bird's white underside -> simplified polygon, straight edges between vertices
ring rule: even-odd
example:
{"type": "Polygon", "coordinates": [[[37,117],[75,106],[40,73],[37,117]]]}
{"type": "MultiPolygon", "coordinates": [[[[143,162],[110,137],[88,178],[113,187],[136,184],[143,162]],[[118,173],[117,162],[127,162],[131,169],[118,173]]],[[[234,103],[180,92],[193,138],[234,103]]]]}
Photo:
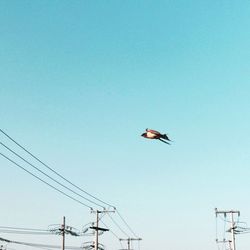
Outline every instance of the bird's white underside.
{"type": "Polygon", "coordinates": [[[147,137],[150,138],[154,138],[156,135],[150,132],[147,132],[147,137]]]}

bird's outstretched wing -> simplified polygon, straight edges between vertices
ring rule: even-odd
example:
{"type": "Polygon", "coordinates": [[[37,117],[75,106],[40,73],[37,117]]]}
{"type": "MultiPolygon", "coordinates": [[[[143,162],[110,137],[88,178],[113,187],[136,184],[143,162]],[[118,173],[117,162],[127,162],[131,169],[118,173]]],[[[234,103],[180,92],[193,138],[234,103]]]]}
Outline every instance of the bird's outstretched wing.
{"type": "Polygon", "coordinates": [[[159,140],[169,145],[172,145],[170,143],[166,142],[166,141],[159,138],[159,140]]]}

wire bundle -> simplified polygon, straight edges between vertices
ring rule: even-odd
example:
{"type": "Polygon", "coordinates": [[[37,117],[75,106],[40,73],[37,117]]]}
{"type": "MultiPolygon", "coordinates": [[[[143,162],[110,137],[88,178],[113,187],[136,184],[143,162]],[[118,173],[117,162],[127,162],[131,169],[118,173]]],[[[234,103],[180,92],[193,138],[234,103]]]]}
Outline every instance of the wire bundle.
{"type": "MultiPolygon", "coordinates": [[[[13,143],[23,152],[24,152],[37,163],[33,163],[14,149],[4,143],[0,140],[0,144],[4,150],[8,152],[10,156],[0,152],[0,155],[5,159],[17,167],[54,190],[86,208],[90,209],[90,211],[98,210],[102,211],[106,211],[113,210],[118,216],[123,225],[123,227],[117,222],[111,214],[107,212],[108,216],[111,220],[114,226],[116,226],[122,234],[129,238],[131,234],[135,237],[137,236],[129,225],[114,205],[108,203],[88,192],[63,176],[41,160],[14,139],[8,134],[1,129],[0,128],[0,133],[12,143],[13,143]],[[17,162],[13,157],[15,157],[23,162],[21,163],[17,162]],[[46,172],[43,170],[37,165],[42,165],[46,170],[46,172]],[[31,169],[26,169],[28,165],[31,169]],[[124,228],[125,225],[126,231],[124,228]]],[[[31,230],[26,230],[23,228],[16,228],[0,227],[0,232],[7,232],[12,231],[12,233],[32,234],[49,234],[49,231],[31,230]]],[[[109,230],[115,238],[120,239],[116,233],[115,234],[113,230],[109,230]]],[[[107,227],[108,227],[103,221],[103,216],[98,219],[107,227]]],[[[137,248],[140,248],[139,243],[137,248]]]]}

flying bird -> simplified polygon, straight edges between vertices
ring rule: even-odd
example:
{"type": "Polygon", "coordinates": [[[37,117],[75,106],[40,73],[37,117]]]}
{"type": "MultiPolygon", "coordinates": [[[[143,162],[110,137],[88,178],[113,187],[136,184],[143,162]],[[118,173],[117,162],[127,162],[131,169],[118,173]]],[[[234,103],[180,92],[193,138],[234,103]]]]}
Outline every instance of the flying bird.
{"type": "Polygon", "coordinates": [[[170,145],[171,144],[167,141],[171,141],[167,135],[168,134],[162,134],[159,132],[155,130],[150,129],[146,129],[146,132],[141,135],[143,137],[149,139],[156,139],[161,141],[165,143],[170,145]]]}

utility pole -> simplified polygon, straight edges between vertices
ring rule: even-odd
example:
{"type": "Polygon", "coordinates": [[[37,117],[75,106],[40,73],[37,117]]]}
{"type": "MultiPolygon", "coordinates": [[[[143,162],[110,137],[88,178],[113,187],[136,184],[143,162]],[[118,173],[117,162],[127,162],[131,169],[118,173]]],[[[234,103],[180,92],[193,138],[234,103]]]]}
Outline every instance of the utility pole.
{"type": "Polygon", "coordinates": [[[99,227],[99,214],[103,213],[107,213],[114,212],[114,211],[105,210],[101,211],[99,210],[95,210],[97,211],[91,211],[96,213],[96,226],[93,226],[89,228],[96,230],[95,231],[95,248],[93,249],[98,250],[99,240],[99,236],[98,231],[104,231],[102,232],[109,231],[109,229],[99,227]]]}
{"type": "Polygon", "coordinates": [[[62,240],[63,238],[62,243],[62,250],[65,250],[65,216],[63,216],[63,223],[61,227],[62,235],[62,240]]]}
{"type": "MultiPolygon", "coordinates": [[[[63,216],[63,220],[62,224],[53,224],[49,226],[50,230],[50,232],[55,234],[63,236],[62,237],[62,250],[65,250],[65,242],[66,234],[68,234],[72,236],[80,236],[80,231],[74,228],[75,227],[67,226],[65,223],[65,216],[63,216]]],[[[1,247],[0,249],[1,250],[1,247]]]]}
{"type": "Polygon", "coordinates": [[[236,230],[234,219],[234,214],[238,214],[236,215],[240,216],[240,211],[232,210],[223,210],[225,211],[221,210],[220,212],[217,208],[215,208],[215,212],[216,216],[216,218],[218,214],[222,214],[224,215],[224,219],[229,213],[231,216],[231,226],[229,230],[231,233],[231,241],[228,242],[233,244],[230,244],[232,249],[232,250],[236,250],[235,237],[235,228],[236,230]]]}
{"type": "Polygon", "coordinates": [[[230,240],[228,240],[224,239],[220,241],[217,239],[216,238],[216,242],[217,244],[221,243],[226,244],[227,242],[229,246],[229,250],[233,249],[232,248],[231,245],[232,241],[230,240]]]}
{"type": "Polygon", "coordinates": [[[140,238],[129,238],[125,239],[118,239],[121,241],[127,241],[128,249],[126,250],[131,250],[130,245],[131,245],[130,242],[133,241],[139,241],[143,239],[140,238]]]}

